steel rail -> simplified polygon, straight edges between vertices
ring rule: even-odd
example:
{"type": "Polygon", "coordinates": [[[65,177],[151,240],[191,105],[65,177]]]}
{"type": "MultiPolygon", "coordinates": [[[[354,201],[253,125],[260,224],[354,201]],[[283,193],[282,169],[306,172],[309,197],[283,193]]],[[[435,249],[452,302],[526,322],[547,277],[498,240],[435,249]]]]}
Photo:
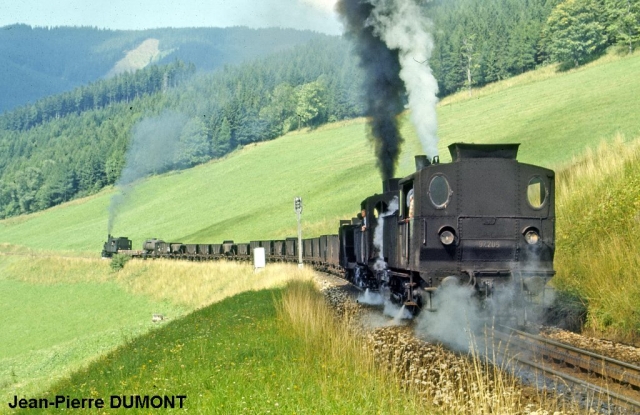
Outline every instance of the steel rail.
{"type": "Polygon", "coordinates": [[[591,390],[599,394],[606,396],[624,404],[625,405],[636,411],[640,411],[640,402],[628,397],[611,391],[567,374],[534,362],[519,356],[512,357],[519,362],[544,372],[548,374],[562,379],[571,383],[576,384],[591,390]]]}
{"type": "Polygon", "coordinates": [[[640,367],[634,365],[629,363],[598,354],[556,341],[531,334],[514,329],[508,328],[513,333],[518,336],[538,342],[543,345],[532,345],[544,355],[562,361],[573,366],[579,367],[593,373],[595,373],[605,378],[610,378],[621,383],[630,385],[634,388],[640,390],[640,367]],[[545,346],[549,345],[553,347],[545,346]]]}
{"type": "MultiPolygon", "coordinates": [[[[568,345],[549,339],[527,333],[505,326],[500,326],[511,333],[495,331],[495,335],[502,340],[509,341],[516,340],[517,346],[523,349],[588,371],[602,377],[611,379],[620,384],[627,384],[637,389],[636,385],[640,384],[640,367],[568,345]]],[[[583,387],[608,398],[631,409],[636,413],[640,413],[640,402],[632,398],[562,372],[539,363],[534,362],[521,355],[515,354],[512,358],[516,361],[566,381],[583,387]]]]}

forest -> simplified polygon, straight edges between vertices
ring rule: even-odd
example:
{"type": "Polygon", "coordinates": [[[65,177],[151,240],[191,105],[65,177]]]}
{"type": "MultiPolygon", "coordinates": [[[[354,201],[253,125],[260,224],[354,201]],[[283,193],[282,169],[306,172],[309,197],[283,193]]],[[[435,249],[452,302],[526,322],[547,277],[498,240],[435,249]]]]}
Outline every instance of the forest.
{"type": "MultiPolygon", "coordinates": [[[[264,56],[224,66],[214,71],[203,71],[191,60],[164,61],[137,71],[89,83],[60,94],[48,96],[0,115],[0,218],[38,211],[78,197],[89,195],[117,182],[125,163],[126,153],[137,125],[144,120],[168,117],[179,123],[174,130],[177,150],[173,158],[149,173],[156,174],[169,170],[185,168],[223,156],[241,146],[275,138],[289,131],[302,128],[315,128],[325,123],[364,115],[360,93],[362,75],[347,38],[311,35],[305,43],[264,56]]],[[[422,3],[436,45],[429,63],[438,81],[441,97],[507,78],[547,64],[558,63],[561,70],[584,64],[612,48],[621,53],[632,53],[640,41],[640,0],[435,0],[422,3]]]]}

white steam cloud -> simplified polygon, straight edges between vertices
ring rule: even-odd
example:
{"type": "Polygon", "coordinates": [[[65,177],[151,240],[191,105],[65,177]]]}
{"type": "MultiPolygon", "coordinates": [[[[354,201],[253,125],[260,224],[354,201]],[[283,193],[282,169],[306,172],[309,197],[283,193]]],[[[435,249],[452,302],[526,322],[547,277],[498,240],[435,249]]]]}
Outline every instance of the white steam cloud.
{"type": "Polygon", "coordinates": [[[378,257],[374,265],[374,270],[381,270],[385,269],[385,265],[383,247],[384,240],[383,235],[384,225],[384,221],[386,217],[394,214],[398,209],[399,203],[397,197],[394,197],[390,203],[386,211],[380,214],[377,221],[377,224],[374,231],[374,238],[373,242],[374,246],[378,251],[378,257]]]}
{"type": "Polygon", "coordinates": [[[437,341],[457,350],[467,351],[473,339],[472,334],[480,332],[485,323],[478,301],[474,296],[474,289],[469,286],[452,285],[440,286],[433,298],[434,311],[423,310],[417,320],[416,333],[430,341],[437,341]]]}
{"type": "Polygon", "coordinates": [[[409,320],[413,318],[412,313],[403,305],[397,305],[390,301],[385,301],[383,312],[384,315],[388,316],[393,318],[393,325],[401,324],[402,320],[409,320]]]}
{"type": "Polygon", "coordinates": [[[368,289],[366,289],[364,293],[360,294],[357,300],[358,303],[369,305],[380,305],[384,304],[384,299],[382,295],[378,292],[374,292],[368,289]]]}
{"type": "Polygon", "coordinates": [[[374,7],[369,23],[374,27],[374,31],[385,43],[390,49],[399,51],[399,60],[401,68],[399,75],[404,83],[408,93],[408,101],[411,112],[411,120],[415,127],[424,152],[431,157],[438,155],[437,121],[436,108],[437,102],[438,84],[428,63],[434,47],[433,40],[427,29],[430,22],[424,17],[420,8],[413,0],[371,0],[374,7]]]}
{"type": "Polygon", "coordinates": [[[337,0],[301,0],[303,4],[304,3],[310,5],[315,8],[326,12],[332,12],[335,8],[335,6],[337,2],[337,0]]]}
{"type": "Polygon", "coordinates": [[[537,305],[527,303],[521,290],[519,281],[511,281],[495,288],[490,296],[481,300],[477,295],[474,288],[465,284],[459,285],[455,283],[441,285],[433,296],[433,311],[424,309],[417,319],[416,334],[426,340],[440,342],[456,350],[467,351],[472,347],[479,347],[481,353],[486,347],[485,341],[491,343],[491,339],[486,337],[490,330],[494,328],[500,329],[500,325],[515,327],[525,321],[529,323],[540,323],[545,305],[549,304],[550,299],[538,294],[537,305]]]}

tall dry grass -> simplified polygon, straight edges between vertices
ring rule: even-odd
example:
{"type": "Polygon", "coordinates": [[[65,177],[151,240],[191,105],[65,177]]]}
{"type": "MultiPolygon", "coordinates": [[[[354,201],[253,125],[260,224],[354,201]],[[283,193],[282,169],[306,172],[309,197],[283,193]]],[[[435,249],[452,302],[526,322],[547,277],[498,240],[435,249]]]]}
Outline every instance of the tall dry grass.
{"type": "MultiPolygon", "coordinates": [[[[397,413],[403,413],[409,408],[427,413],[461,414],[547,414],[576,413],[574,408],[554,398],[549,398],[534,391],[524,391],[515,377],[502,367],[486,363],[487,351],[474,351],[468,356],[457,355],[438,345],[427,344],[416,339],[407,327],[380,328],[373,331],[362,331],[355,316],[355,306],[346,305],[344,314],[337,316],[311,284],[297,282],[288,285],[278,306],[279,315],[287,329],[304,340],[307,348],[307,364],[320,364],[333,374],[346,374],[344,382],[350,382],[357,378],[362,384],[363,393],[368,393],[367,387],[381,383],[385,385],[384,389],[375,391],[371,399],[378,405],[383,406],[391,402],[399,402],[397,413]]],[[[323,379],[318,379],[321,389],[324,383],[323,379]]],[[[494,354],[493,361],[499,361],[494,354]]]]}
{"type": "Polygon", "coordinates": [[[49,253],[29,250],[5,244],[0,246],[0,270],[5,278],[36,284],[54,284],[95,283],[115,282],[132,294],[146,295],[157,301],[168,301],[189,310],[202,307],[242,292],[270,288],[281,287],[291,280],[311,280],[314,272],[309,268],[299,268],[295,265],[271,263],[257,273],[250,263],[243,263],[227,261],[205,262],[196,262],[165,260],[145,260],[135,259],[127,262],[120,271],[115,272],[111,269],[109,260],[90,258],[58,256],[49,253]]]}
{"type": "Polygon", "coordinates": [[[618,340],[635,341],[640,340],[640,139],[626,141],[619,135],[612,144],[601,144],[596,150],[589,150],[569,167],[558,173],[556,186],[557,244],[555,266],[558,273],[553,282],[556,287],[576,293],[588,304],[587,328],[596,334],[618,340]]]}
{"type": "Polygon", "coordinates": [[[149,295],[156,300],[164,300],[192,308],[199,308],[243,292],[284,286],[288,282],[294,280],[311,280],[314,271],[308,268],[299,269],[296,265],[286,264],[269,264],[260,271],[256,272],[250,264],[225,261],[209,262],[194,262],[163,260],[133,260],[128,262],[123,270],[117,274],[116,280],[132,293],[149,295]]]}
{"type": "Polygon", "coordinates": [[[355,381],[359,382],[359,393],[365,396],[370,408],[360,408],[362,413],[374,412],[385,413],[390,409],[395,413],[413,413],[418,410],[424,413],[434,413],[431,407],[418,396],[405,394],[395,375],[376,365],[375,356],[351,330],[354,308],[347,307],[342,315],[338,316],[316,289],[312,283],[295,281],[289,284],[277,306],[278,315],[283,325],[283,330],[303,339],[306,350],[303,364],[321,368],[321,375],[315,380],[322,395],[341,393],[340,385],[351,384],[355,381]]]}

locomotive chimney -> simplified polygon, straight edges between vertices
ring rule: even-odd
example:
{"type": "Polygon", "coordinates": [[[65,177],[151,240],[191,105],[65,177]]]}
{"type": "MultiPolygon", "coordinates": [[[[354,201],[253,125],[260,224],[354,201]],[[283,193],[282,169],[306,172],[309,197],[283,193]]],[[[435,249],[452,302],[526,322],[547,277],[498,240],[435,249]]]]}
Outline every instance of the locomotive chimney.
{"type": "Polygon", "coordinates": [[[392,178],[390,179],[385,180],[382,182],[383,188],[383,193],[394,191],[398,191],[399,189],[399,183],[400,179],[398,178],[392,178]]]}
{"type": "Polygon", "coordinates": [[[419,171],[425,168],[430,165],[430,164],[429,160],[426,155],[416,155],[415,158],[416,171],[419,171]]]}

